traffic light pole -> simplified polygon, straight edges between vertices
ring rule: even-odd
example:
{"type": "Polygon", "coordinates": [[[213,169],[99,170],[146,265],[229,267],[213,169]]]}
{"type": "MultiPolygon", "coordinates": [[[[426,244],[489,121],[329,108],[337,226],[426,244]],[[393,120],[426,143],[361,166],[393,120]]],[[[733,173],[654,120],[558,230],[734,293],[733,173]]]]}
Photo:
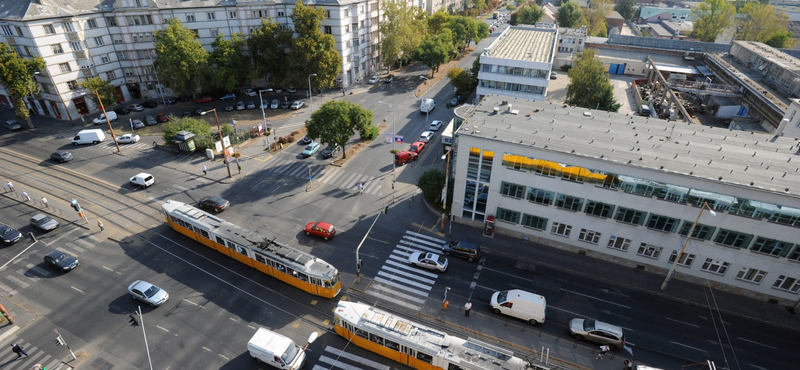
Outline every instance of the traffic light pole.
{"type": "Polygon", "coordinates": [[[153,369],[152,362],[149,350],[149,346],[146,337],[145,326],[144,328],[143,317],[141,312],[141,308],[142,307],[138,306],[138,311],[133,314],[129,315],[130,317],[130,322],[133,327],[141,325],[143,333],[144,342],[145,342],[146,349],[149,365],[151,370],[153,369]]]}
{"type": "Polygon", "coordinates": [[[78,213],[79,218],[83,218],[88,225],[89,221],[82,209],[80,205],[76,199],[72,199],[71,204],[71,205],[78,213]]]}
{"type": "Polygon", "coordinates": [[[53,329],[54,331],[57,335],[55,342],[56,346],[66,346],[70,353],[73,359],[73,360],[77,360],[76,356],[75,355],[69,346],[65,341],[61,335],[58,329],[53,329]]]}

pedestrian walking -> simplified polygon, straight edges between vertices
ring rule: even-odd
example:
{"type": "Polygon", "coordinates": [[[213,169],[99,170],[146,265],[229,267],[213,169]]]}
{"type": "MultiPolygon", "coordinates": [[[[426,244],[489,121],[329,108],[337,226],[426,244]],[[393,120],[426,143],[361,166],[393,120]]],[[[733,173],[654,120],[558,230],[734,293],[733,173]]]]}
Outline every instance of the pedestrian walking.
{"type": "Polygon", "coordinates": [[[104,225],[101,220],[98,220],[97,225],[100,228],[101,232],[104,231],[104,225]]]}
{"type": "Polygon", "coordinates": [[[14,191],[14,187],[11,181],[10,180],[6,182],[8,183],[6,184],[10,191],[12,192],[14,191]]]}
{"type": "Polygon", "coordinates": [[[342,92],[343,96],[342,94],[343,97],[346,95],[345,90],[343,87],[342,92]]]}
{"type": "Polygon", "coordinates": [[[600,347],[600,351],[596,357],[596,359],[601,359],[604,357],[605,353],[609,351],[610,349],[611,348],[607,345],[601,345],[600,347]]]}
{"type": "Polygon", "coordinates": [[[45,197],[41,197],[43,198],[41,199],[43,204],[46,208],[49,208],[48,202],[46,198],[45,197]]]}
{"type": "Polygon", "coordinates": [[[12,352],[16,353],[18,356],[18,358],[23,356],[21,355],[24,354],[27,358],[28,356],[28,354],[24,351],[23,347],[18,345],[19,344],[11,344],[12,350],[12,352]]]}
{"type": "Polygon", "coordinates": [[[83,125],[85,125],[85,119],[84,115],[80,115],[81,120],[83,125]]]}
{"type": "Polygon", "coordinates": [[[634,359],[624,360],[624,366],[622,370],[633,370],[634,366],[634,359]]]}
{"type": "Polygon", "coordinates": [[[25,200],[26,201],[30,201],[30,198],[27,193],[23,190],[21,193],[21,194],[25,200]]]}
{"type": "Polygon", "coordinates": [[[207,174],[207,169],[205,165],[202,166],[202,170],[204,174],[205,177],[207,174]]]}
{"type": "Polygon", "coordinates": [[[359,192],[359,194],[363,194],[363,182],[359,182],[357,186],[358,186],[359,192]]]}
{"type": "Polygon", "coordinates": [[[241,164],[237,163],[238,171],[239,174],[241,174],[242,168],[241,164]]]}
{"type": "Polygon", "coordinates": [[[155,149],[157,146],[157,142],[154,140],[152,144],[153,149],[155,149]]]}
{"type": "Polygon", "coordinates": [[[465,311],[465,316],[468,317],[469,317],[470,312],[472,305],[470,301],[468,301],[465,305],[464,307],[465,311]]]}

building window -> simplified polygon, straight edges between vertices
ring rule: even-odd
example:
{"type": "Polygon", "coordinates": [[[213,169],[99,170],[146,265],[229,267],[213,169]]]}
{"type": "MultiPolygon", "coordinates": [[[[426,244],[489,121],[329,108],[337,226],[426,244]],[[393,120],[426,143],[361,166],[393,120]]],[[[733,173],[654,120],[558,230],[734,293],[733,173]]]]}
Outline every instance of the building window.
{"type": "Polygon", "coordinates": [[[208,12],[207,15],[207,20],[215,20],[215,13],[213,12],[208,12]]]}
{"type": "Polygon", "coordinates": [[[744,267],[738,272],[736,279],[758,284],[762,281],[765,276],[766,276],[767,272],[752,268],[744,267]]]}
{"type": "Polygon", "coordinates": [[[108,26],[117,26],[117,22],[115,17],[106,17],[105,19],[108,26]]]}
{"type": "Polygon", "coordinates": [[[46,34],[51,35],[56,33],[52,24],[47,24],[49,25],[43,25],[43,28],[46,34]]]}
{"type": "Polygon", "coordinates": [[[103,42],[102,37],[95,37],[94,40],[96,46],[102,46],[103,44],[103,42]]]}
{"type": "Polygon", "coordinates": [[[52,50],[54,54],[60,54],[64,53],[62,46],[59,44],[53,44],[55,45],[51,45],[52,50]]]}
{"type": "Polygon", "coordinates": [[[573,211],[581,211],[583,204],[583,198],[580,198],[562,194],[559,193],[556,197],[556,203],[555,203],[558,208],[567,209],[573,211]]]}
{"type": "Polygon", "coordinates": [[[741,248],[747,248],[751,241],[753,237],[753,235],[741,233],[725,229],[721,229],[714,241],[717,243],[732,247],[741,248]]]}
{"type": "Polygon", "coordinates": [[[793,244],[777,240],[764,238],[765,237],[758,237],[752,247],[751,250],[755,252],[764,253],[769,255],[781,257],[786,256],[793,246],[793,244]]]}
{"type": "Polygon", "coordinates": [[[17,26],[15,26],[15,29],[17,33],[17,36],[24,37],[24,36],[23,32],[21,28],[17,26]]]}
{"type": "Polygon", "coordinates": [[[527,196],[527,200],[531,202],[540,204],[545,205],[551,205],[555,196],[554,192],[544,190],[531,187],[528,187],[527,196]]]}
{"type": "Polygon", "coordinates": [[[478,148],[471,147],[469,152],[467,173],[466,174],[467,179],[477,180],[477,176],[479,167],[481,150],[478,148]]]}
{"type": "Polygon", "coordinates": [[[72,41],[74,42],[70,42],[70,46],[73,51],[76,51],[83,50],[83,47],[82,42],[78,41],[72,41]]]}
{"type": "Polygon", "coordinates": [[[535,216],[526,214],[523,214],[522,223],[523,226],[539,230],[545,230],[548,222],[548,219],[535,216]]]}
{"type": "Polygon", "coordinates": [[[627,250],[632,240],[620,237],[619,237],[612,235],[609,240],[607,247],[610,248],[624,251],[628,251],[627,250]]]}
{"type": "Polygon", "coordinates": [[[650,216],[647,222],[646,227],[657,230],[668,232],[674,232],[677,228],[681,220],[678,219],[654,214],[650,214],[650,216]]]}
{"type": "Polygon", "coordinates": [[[800,244],[797,244],[794,249],[787,257],[790,260],[796,261],[800,261],[800,244]]]}
{"type": "Polygon", "coordinates": [[[597,245],[599,242],[599,238],[600,240],[601,233],[592,230],[582,229],[579,235],[578,240],[586,242],[597,245]]]}
{"type": "Polygon", "coordinates": [[[501,194],[507,196],[519,199],[522,199],[524,196],[525,187],[524,186],[511,183],[501,182],[501,194]]]}
{"type": "Polygon", "coordinates": [[[73,80],[67,82],[69,90],[78,90],[79,88],[77,81],[73,80]]]}
{"type": "Polygon", "coordinates": [[[602,203],[596,201],[588,200],[587,203],[585,213],[589,215],[605,218],[607,218],[611,216],[615,207],[614,205],[602,203]]]}
{"type": "Polygon", "coordinates": [[[330,26],[324,26],[324,33],[327,34],[332,34],[332,27],[330,26]]]}
{"type": "Polygon", "coordinates": [[[195,16],[194,14],[186,14],[186,22],[194,22],[196,21],[195,16]]]}
{"type": "Polygon", "coordinates": [[[89,19],[87,22],[87,27],[91,29],[98,28],[98,27],[97,23],[95,19],[89,19]]]}
{"type": "Polygon", "coordinates": [[[571,225],[568,225],[561,223],[554,222],[551,227],[551,233],[557,235],[567,237],[569,237],[571,233],[571,225]]]}
{"type": "Polygon", "coordinates": [[[800,280],[782,275],[780,275],[773,285],[773,288],[791,292],[794,293],[798,293],[800,290],[800,280]]]}
{"type": "Polygon", "coordinates": [[[497,208],[497,219],[500,220],[516,224],[519,222],[520,217],[520,213],[518,212],[501,208],[497,208]]]}
{"type": "Polygon", "coordinates": [[[114,69],[110,71],[106,72],[106,76],[107,80],[112,80],[116,78],[114,69]]]}
{"type": "Polygon", "coordinates": [[[348,33],[350,32],[350,25],[345,25],[345,32],[348,33]]]}
{"type": "Polygon", "coordinates": [[[235,11],[230,11],[229,14],[229,18],[232,19],[236,19],[237,17],[237,12],[235,11]]]}
{"type": "Polygon", "coordinates": [[[60,64],[59,64],[61,71],[65,73],[67,72],[71,72],[71,68],[69,64],[70,63],[62,63],[60,64]]]}
{"type": "Polygon", "coordinates": [[[647,214],[646,212],[639,211],[637,210],[619,207],[615,216],[615,220],[621,222],[637,225],[642,225],[647,214]]]}
{"type": "Polygon", "coordinates": [[[10,25],[2,25],[0,28],[2,28],[2,31],[5,36],[13,36],[13,34],[12,29],[10,25]]]}
{"type": "Polygon", "coordinates": [[[132,76],[134,75],[133,68],[127,67],[125,68],[123,68],[124,77],[125,76],[132,76]]]}
{"type": "MultiPolygon", "coordinates": [[[[683,253],[681,256],[680,260],[678,261],[678,265],[685,267],[690,267],[696,257],[696,255],[687,253],[683,253]]],[[[670,263],[674,263],[677,253],[677,251],[673,250],[669,258],[668,262],[670,263]]]]}
{"type": "Polygon", "coordinates": [[[658,246],[652,245],[645,243],[641,243],[639,248],[636,255],[638,255],[655,259],[659,259],[658,258],[663,248],[658,246]]]}
{"type": "Polygon", "coordinates": [[[103,55],[102,57],[101,55],[101,62],[105,64],[105,63],[109,63],[110,61],[109,57],[107,55],[103,55]]]}
{"type": "Polygon", "coordinates": [[[707,272],[720,275],[724,275],[731,263],[714,260],[711,258],[706,258],[706,259],[701,268],[701,270],[707,272]]]}
{"type": "Polygon", "coordinates": [[[211,37],[215,37],[216,38],[219,34],[219,29],[211,29],[210,31],[211,37]]]}
{"type": "Polygon", "coordinates": [[[278,11],[277,14],[278,17],[283,17],[285,16],[285,12],[283,11],[278,11]]]}
{"type": "Polygon", "coordinates": [[[132,37],[132,41],[135,43],[139,42],[139,37],[135,34],[133,34],[132,37]]]}
{"type": "Polygon", "coordinates": [[[66,32],[74,32],[74,26],[72,22],[65,22],[64,21],[63,26],[66,32]]]}
{"type": "Polygon", "coordinates": [[[123,51],[118,51],[117,54],[118,60],[128,60],[128,57],[127,52],[123,51]]]}
{"type": "MultiPolygon", "coordinates": [[[[697,224],[697,225],[692,232],[692,238],[704,240],[710,240],[712,236],[716,229],[716,227],[701,224],[697,224]]],[[[682,226],[679,232],[679,235],[686,236],[694,223],[689,221],[684,221],[682,226]]]]}

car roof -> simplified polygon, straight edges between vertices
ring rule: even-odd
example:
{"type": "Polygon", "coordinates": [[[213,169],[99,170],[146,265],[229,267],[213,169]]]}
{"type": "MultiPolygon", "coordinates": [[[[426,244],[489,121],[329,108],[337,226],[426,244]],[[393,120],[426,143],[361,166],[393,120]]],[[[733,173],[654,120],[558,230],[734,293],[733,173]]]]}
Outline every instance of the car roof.
{"type": "Polygon", "coordinates": [[[611,333],[617,336],[622,336],[622,328],[618,326],[612,325],[601,321],[595,320],[595,328],[602,331],[606,332],[611,333]]]}

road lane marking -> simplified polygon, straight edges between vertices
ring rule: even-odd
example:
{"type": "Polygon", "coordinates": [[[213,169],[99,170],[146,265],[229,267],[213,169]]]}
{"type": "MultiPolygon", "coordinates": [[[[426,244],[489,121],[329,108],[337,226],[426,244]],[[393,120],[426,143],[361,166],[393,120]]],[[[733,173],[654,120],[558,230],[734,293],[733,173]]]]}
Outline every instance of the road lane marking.
{"type": "Polygon", "coordinates": [[[667,320],[669,320],[675,322],[680,323],[694,327],[699,328],[700,328],[700,326],[692,324],[682,321],[674,319],[667,317],[663,317],[667,320]]]}
{"type": "Polygon", "coordinates": [[[706,352],[705,350],[690,346],[680,343],[672,341],[669,342],[671,343],[682,346],[688,348],[696,350],[702,352],[706,352]]]}
{"type": "Polygon", "coordinates": [[[737,337],[738,339],[751,343],[763,346],[769,348],[774,349],[778,349],[775,347],[771,346],[757,342],[743,338],[739,337],[737,337]]]}
{"type": "Polygon", "coordinates": [[[508,273],[501,271],[489,268],[484,267],[484,269],[495,272],[501,274],[513,277],[518,280],[526,281],[531,283],[535,283],[533,280],[522,278],[517,275],[508,273]]]}
{"type": "Polygon", "coordinates": [[[568,290],[562,288],[561,290],[567,292],[582,296],[588,298],[593,299],[610,304],[625,308],[630,309],[630,307],[624,305],[594,297],[580,293],[568,290]]]}

